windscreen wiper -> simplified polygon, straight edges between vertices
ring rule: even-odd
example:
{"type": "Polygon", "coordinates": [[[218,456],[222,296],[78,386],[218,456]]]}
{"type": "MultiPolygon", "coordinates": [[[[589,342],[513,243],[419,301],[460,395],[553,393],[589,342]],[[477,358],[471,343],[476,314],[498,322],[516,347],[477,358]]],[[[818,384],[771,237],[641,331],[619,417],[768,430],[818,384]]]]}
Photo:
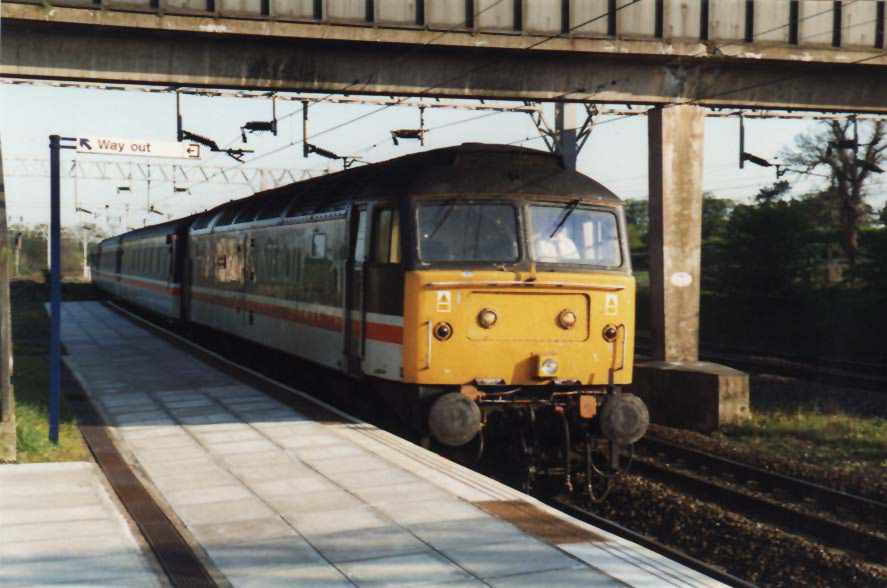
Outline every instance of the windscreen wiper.
{"type": "Polygon", "coordinates": [[[580,203],[579,198],[570,202],[568,206],[565,210],[563,214],[555,228],[549,237],[549,239],[553,238],[557,234],[580,203]]]}
{"type": "Polygon", "coordinates": [[[440,220],[435,224],[434,228],[429,235],[427,239],[433,238],[446,221],[455,207],[456,201],[454,200],[450,200],[444,203],[445,208],[440,214],[440,220]]]}

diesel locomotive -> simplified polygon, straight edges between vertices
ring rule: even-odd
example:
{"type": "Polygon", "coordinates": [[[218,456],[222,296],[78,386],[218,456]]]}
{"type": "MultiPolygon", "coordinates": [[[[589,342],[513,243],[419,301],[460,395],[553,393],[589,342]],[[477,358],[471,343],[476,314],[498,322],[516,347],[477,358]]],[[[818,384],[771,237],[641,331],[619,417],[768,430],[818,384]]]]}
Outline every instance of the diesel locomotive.
{"type": "Polygon", "coordinates": [[[540,437],[555,435],[568,445],[559,451],[570,482],[570,443],[609,444],[611,460],[618,460],[619,449],[640,439],[650,418],[641,400],[621,389],[632,381],[635,292],[621,201],[598,182],[564,167],[557,156],[534,150],[499,145],[466,144],[409,155],[261,192],[190,217],[129,232],[103,241],[95,252],[93,277],[97,286],[113,296],[176,321],[195,324],[282,351],[362,383],[354,393],[372,394],[401,420],[446,447],[477,444],[496,427],[517,433],[531,463],[540,437]]]}

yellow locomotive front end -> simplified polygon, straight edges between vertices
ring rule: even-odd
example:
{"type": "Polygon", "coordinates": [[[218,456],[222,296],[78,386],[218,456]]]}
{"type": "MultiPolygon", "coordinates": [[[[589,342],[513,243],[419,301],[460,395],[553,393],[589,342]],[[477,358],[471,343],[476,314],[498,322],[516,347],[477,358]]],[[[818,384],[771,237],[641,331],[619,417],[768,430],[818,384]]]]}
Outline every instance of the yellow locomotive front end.
{"type": "Polygon", "coordinates": [[[621,446],[634,442],[647,428],[646,408],[633,396],[622,394],[620,387],[631,383],[635,324],[635,281],[631,273],[622,203],[611,195],[498,196],[416,199],[411,212],[415,231],[415,263],[405,277],[404,332],[404,381],[417,385],[421,395],[429,399],[428,426],[433,437],[446,445],[457,446],[469,442],[485,426],[488,414],[506,411],[523,414],[536,423],[537,414],[550,413],[584,431],[599,433],[621,446]]]}
{"type": "Polygon", "coordinates": [[[412,354],[405,364],[405,380],[422,385],[553,387],[598,387],[603,391],[607,386],[630,384],[633,354],[635,285],[633,276],[618,274],[592,274],[563,271],[525,272],[432,270],[411,272],[407,275],[405,321],[411,327],[406,334],[405,346],[412,354]]]}

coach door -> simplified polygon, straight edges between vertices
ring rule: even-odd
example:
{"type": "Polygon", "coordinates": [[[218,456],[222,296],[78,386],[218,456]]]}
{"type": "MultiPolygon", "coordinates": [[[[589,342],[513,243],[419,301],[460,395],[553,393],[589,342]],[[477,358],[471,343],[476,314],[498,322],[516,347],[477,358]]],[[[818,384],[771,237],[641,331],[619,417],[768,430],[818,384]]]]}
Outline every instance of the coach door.
{"type": "Polygon", "coordinates": [[[366,205],[353,206],[349,216],[350,238],[349,254],[345,274],[345,314],[344,329],[345,363],[347,371],[354,374],[362,373],[361,365],[365,349],[364,337],[366,320],[365,295],[365,268],[369,246],[369,225],[370,211],[366,205]]]}
{"type": "Polygon", "coordinates": [[[184,321],[190,321],[190,297],[193,270],[188,249],[190,225],[185,224],[178,227],[173,239],[173,283],[179,286],[180,319],[184,321]]]}
{"type": "Polygon", "coordinates": [[[118,297],[122,296],[121,277],[123,256],[124,252],[123,243],[123,238],[118,239],[117,247],[114,253],[114,281],[112,289],[113,294],[118,297]]]}
{"type": "MultiPolygon", "coordinates": [[[[255,323],[255,313],[250,303],[250,294],[255,293],[258,260],[257,258],[258,252],[256,234],[252,231],[242,231],[241,242],[236,245],[237,251],[242,251],[242,266],[243,270],[241,299],[239,305],[241,312],[241,324],[245,327],[252,327],[255,323]]],[[[276,250],[268,252],[272,255],[276,255],[276,250]]]]}

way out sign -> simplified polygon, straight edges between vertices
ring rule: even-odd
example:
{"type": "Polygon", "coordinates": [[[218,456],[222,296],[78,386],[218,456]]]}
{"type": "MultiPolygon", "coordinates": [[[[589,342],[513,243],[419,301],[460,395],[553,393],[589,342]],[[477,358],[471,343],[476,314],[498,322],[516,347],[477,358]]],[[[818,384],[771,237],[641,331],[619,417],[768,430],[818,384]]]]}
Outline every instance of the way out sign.
{"type": "Polygon", "coordinates": [[[82,137],[77,139],[76,150],[79,153],[152,157],[165,158],[200,159],[200,145],[195,143],[186,143],[137,139],[128,139],[101,137],[82,137]]]}

